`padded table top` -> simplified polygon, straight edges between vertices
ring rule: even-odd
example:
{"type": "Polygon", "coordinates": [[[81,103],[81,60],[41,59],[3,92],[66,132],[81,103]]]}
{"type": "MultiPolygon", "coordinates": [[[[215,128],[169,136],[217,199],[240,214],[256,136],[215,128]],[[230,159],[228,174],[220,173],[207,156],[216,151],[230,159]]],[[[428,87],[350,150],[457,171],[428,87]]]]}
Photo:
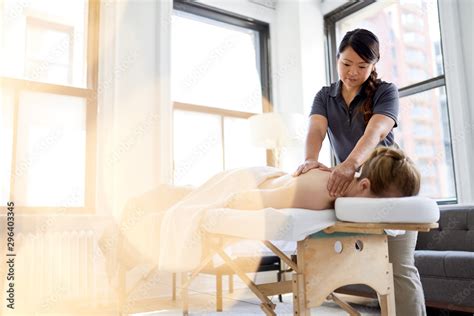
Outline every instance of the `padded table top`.
{"type": "Polygon", "coordinates": [[[302,240],[308,236],[327,228],[326,232],[336,232],[381,233],[385,230],[389,235],[401,234],[400,230],[418,230],[425,231],[438,226],[434,224],[439,218],[439,209],[435,201],[428,198],[415,196],[416,197],[392,198],[337,198],[335,205],[336,210],[312,210],[295,208],[283,209],[268,208],[260,210],[241,210],[222,208],[208,210],[203,218],[202,227],[210,233],[224,235],[253,240],[274,240],[297,241],[302,240]]]}
{"type": "Polygon", "coordinates": [[[309,235],[322,230],[335,224],[336,219],[334,210],[325,210],[319,211],[304,209],[293,208],[289,209],[277,209],[269,208],[253,211],[247,211],[223,208],[221,209],[213,209],[207,211],[202,223],[203,227],[210,233],[255,240],[278,240],[295,241],[302,240],[309,235]]]}

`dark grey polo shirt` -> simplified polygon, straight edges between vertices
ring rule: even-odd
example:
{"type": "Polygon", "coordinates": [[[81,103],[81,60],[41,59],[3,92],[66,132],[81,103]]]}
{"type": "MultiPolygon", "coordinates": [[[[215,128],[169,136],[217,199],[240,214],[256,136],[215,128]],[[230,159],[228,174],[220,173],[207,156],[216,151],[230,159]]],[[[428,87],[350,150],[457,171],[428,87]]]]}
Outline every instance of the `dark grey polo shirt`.
{"type": "MultiPolygon", "coordinates": [[[[315,97],[310,115],[319,114],[325,116],[328,121],[328,134],[330,142],[335,154],[337,163],[343,162],[349,155],[358,141],[363,135],[365,128],[363,113],[361,109],[366,98],[364,87],[361,88],[349,106],[346,105],[341,93],[342,82],[338,81],[330,86],[322,88],[315,97]]],[[[375,93],[373,99],[373,114],[382,114],[394,119],[394,127],[398,126],[399,100],[399,96],[397,88],[394,84],[382,81],[375,93]]],[[[394,144],[393,128],[379,146],[390,146],[394,144]]]]}

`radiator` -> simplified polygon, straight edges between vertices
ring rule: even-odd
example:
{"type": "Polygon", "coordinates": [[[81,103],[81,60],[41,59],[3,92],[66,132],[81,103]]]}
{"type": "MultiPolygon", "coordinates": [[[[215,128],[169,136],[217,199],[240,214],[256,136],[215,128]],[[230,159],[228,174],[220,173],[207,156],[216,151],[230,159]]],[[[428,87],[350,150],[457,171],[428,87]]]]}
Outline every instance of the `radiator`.
{"type": "Polygon", "coordinates": [[[108,304],[111,296],[110,289],[104,269],[104,259],[97,245],[97,234],[91,230],[79,230],[75,231],[48,232],[38,234],[20,233],[15,236],[15,301],[19,309],[26,307],[41,313],[61,309],[82,309],[83,307],[92,308],[108,304]]]}

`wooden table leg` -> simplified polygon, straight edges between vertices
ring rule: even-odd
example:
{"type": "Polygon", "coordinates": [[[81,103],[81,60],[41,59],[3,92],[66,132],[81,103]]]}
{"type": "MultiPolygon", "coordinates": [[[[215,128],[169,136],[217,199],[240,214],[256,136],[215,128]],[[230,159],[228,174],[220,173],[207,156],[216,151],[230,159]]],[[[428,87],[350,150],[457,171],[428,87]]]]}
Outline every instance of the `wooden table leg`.
{"type": "Polygon", "coordinates": [[[396,316],[395,301],[393,290],[391,293],[384,295],[379,295],[379,302],[381,310],[381,316],[396,316]]]}
{"type": "Polygon", "coordinates": [[[229,288],[229,293],[232,294],[234,290],[234,283],[233,274],[231,274],[228,276],[229,288]]]}
{"type": "Polygon", "coordinates": [[[187,285],[188,279],[188,275],[186,272],[182,272],[184,273],[181,273],[182,291],[180,292],[182,292],[181,296],[183,301],[183,316],[185,316],[189,315],[189,311],[188,292],[188,283],[187,285]]]}
{"type": "Polygon", "coordinates": [[[176,273],[172,273],[172,300],[175,301],[176,299],[176,273]]]}
{"type": "Polygon", "coordinates": [[[293,300],[294,316],[309,316],[311,315],[309,307],[307,308],[305,292],[304,276],[300,273],[293,273],[292,277],[293,285],[293,300]]]}
{"type": "Polygon", "coordinates": [[[216,311],[218,312],[222,312],[223,310],[223,298],[222,291],[223,293],[222,284],[222,274],[218,273],[216,275],[216,311]]]}

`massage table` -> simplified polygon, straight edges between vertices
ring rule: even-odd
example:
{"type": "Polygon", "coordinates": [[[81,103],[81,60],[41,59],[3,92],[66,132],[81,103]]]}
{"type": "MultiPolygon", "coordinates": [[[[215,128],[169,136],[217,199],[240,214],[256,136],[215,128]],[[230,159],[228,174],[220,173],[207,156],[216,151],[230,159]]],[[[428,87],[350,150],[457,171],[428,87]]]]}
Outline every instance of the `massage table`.
{"type": "Polygon", "coordinates": [[[275,305],[268,297],[274,295],[292,293],[294,315],[310,315],[310,308],[320,306],[327,298],[332,300],[351,315],[360,314],[333,292],[343,286],[351,284],[366,284],[377,292],[382,315],[396,316],[392,265],[389,261],[388,250],[388,235],[395,235],[410,231],[418,231],[425,232],[438,227],[439,209],[435,201],[421,197],[376,199],[366,198],[340,198],[336,200],[335,210],[316,211],[301,209],[267,209],[260,211],[245,211],[229,209],[208,210],[201,225],[205,228],[206,250],[200,265],[191,272],[182,272],[182,288],[183,314],[188,315],[188,288],[193,280],[213,259],[217,255],[229,266],[261,301],[260,307],[266,315],[275,315],[275,305]],[[256,285],[233,261],[224,249],[230,244],[242,239],[259,240],[293,270],[291,280],[256,285]],[[297,241],[297,262],[292,261],[288,255],[274,245],[273,240],[297,241]]]}

